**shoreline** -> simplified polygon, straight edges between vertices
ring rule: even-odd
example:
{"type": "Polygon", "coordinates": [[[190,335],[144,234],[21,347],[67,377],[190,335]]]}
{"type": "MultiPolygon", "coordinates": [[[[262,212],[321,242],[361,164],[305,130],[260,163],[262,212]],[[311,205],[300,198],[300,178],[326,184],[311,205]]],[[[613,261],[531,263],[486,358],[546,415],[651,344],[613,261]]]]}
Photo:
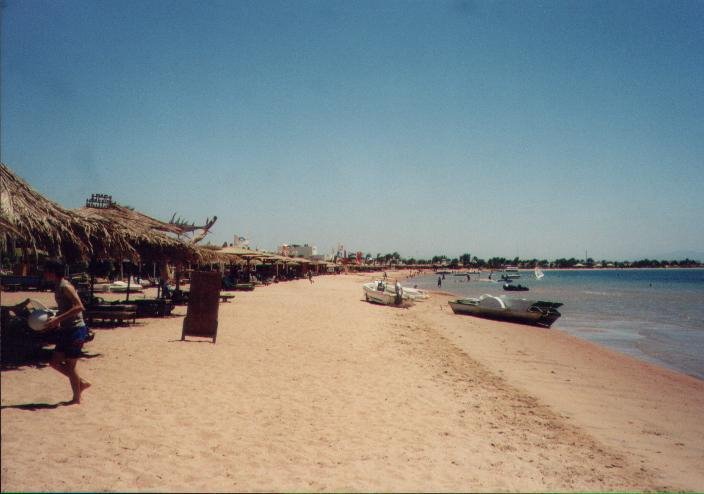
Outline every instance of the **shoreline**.
{"type": "MultiPolygon", "coordinates": [[[[607,446],[630,448],[641,464],[659,464],[660,476],[675,472],[683,478],[693,473],[685,466],[688,462],[681,457],[684,448],[704,439],[704,426],[696,423],[697,410],[704,406],[704,380],[624,354],[612,349],[563,332],[516,324],[466,317],[469,321],[461,322],[462,317],[453,315],[441,325],[440,333],[478,362],[494,368],[511,383],[547,404],[570,422],[578,424],[607,446]],[[663,449],[673,445],[679,446],[680,450],[670,451],[667,458],[663,449]],[[686,406],[676,410],[670,405],[677,401],[686,406]]],[[[690,468],[699,469],[695,476],[695,490],[701,490],[704,480],[701,467],[704,456],[704,447],[696,446],[699,452],[689,459],[690,468]]],[[[435,295],[443,303],[447,296],[435,295]]]]}
{"type": "MultiPolygon", "coordinates": [[[[244,490],[291,491],[504,491],[703,490],[704,432],[699,415],[704,407],[704,384],[558,332],[455,315],[443,308],[449,295],[431,294],[431,299],[404,310],[365,303],[360,286],[376,274],[325,276],[261,287],[252,292],[238,292],[232,303],[220,305],[218,344],[179,341],[185,307],[177,307],[175,318],[147,319],[130,328],[100,329],[86,350],[101,356],[80,361],[81,371],[93,384],[80,406],[24,410],[21,405],[58,403],[70,392],[64,378],[46,367],[2,372],[2,490],[61,491],[81,489],[93,490],[240,491],[244,490]]],[[[3,295],[4,305],[25,293],[3,295]]]]}
{"type": "MultiPolygon", "coordinates": [[[[704,377],[686,371],[667,361],[652,355],[643,352],[640,348],[635,347],[631,350],[635,353],[628,353],[627,350],[608,345],[571,332],[565,329],[561,329],[558,324],[550,330],[559,331],[564,334],[568,334],[581,340],[588,342],[597,346],[630,358],[634,358],[639,361],[648,363],[657,367],[681,374],[704,382],[704,377]],[[642,357],[636,356],[641,354],[642,357]]],[[[425,289],[426,292],[454,298],[462,298],[466,296],[465,294],[431,288],[425,289]]],[[[412,287],[413,277],[405,277],[402,281],[412,287]]],[[[583,269],[553,269],[550,271],[583,271],[583,269]]],[[[663,268],[628,268],[630,269],[657,270],[663,268]]],[[[530,296],[518,291],[518,296],[525,297],[530,296]]],[[[600,333],[602,331],[595,328],[591,328],[592,332],[600,333]]],[[[595,269],[595,271],[605,271],[606,269],[595,269]]],[[[623,271],[620,269],[609,269],[615,271],[623,271]]],[[[701,269],[699,268],[681,268],[684,269],[701,269]]],[[[511,295],[511,293],[504,293],[504,295],[511,295]]],[[[530,269],[525,271],[533,272],[530,269]]],[[[548,269],[543,270],[548,272],[548,269]]]]}

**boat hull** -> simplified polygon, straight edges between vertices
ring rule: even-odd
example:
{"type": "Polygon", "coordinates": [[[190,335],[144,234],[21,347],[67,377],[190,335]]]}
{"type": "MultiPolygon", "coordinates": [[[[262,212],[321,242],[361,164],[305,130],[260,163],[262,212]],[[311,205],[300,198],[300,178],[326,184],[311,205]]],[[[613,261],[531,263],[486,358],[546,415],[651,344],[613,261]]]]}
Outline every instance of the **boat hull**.
{"type": "Polygon", "coordinates": [[[411,301],[408,296],[403,296],[401,297],[397,296],[395,292],[391,292],[384,284],[384,290],[378,290],[378,283],[368,283],[363,286],[363,290],[365,295],[365,299],[369,302],[384,305],[401,305],[402,303],[411,301]]]}
{"type": "Polygon", "coordinates": [[[529,291],[529,288],[521,285],[517,285],[505,284],[503,286],[503,290],[508,291],[529,291]]]}
{"type": "Polygon", "coordinates": [[[493,308],[455,302],[448,302],[450,306],[455,314],[468,315],[490,319],[544,327],[549,328],[561,315],[556,309],[550,309],[543,311],[512,311],[508,309],[493,308]]]}

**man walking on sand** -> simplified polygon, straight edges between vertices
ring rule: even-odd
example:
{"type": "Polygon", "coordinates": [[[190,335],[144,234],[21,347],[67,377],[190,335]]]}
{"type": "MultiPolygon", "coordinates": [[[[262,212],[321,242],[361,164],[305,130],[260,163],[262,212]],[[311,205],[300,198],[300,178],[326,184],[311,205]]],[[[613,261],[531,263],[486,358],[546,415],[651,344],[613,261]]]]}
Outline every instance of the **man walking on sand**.
{"type": "MultiPolygon", "coordinates": [[[[64,278],[65,266],[63,262],[58,260],[48,260],[45,264],[43,274],[45,281],[56,283],[55,296],[59,311],[58,315],[47,321],[47,329],[54,331],[57,337],[57,343],[51,359],[49,365],[69,379],[73,393],[73,399],[66,404],[79,404],[82,392],[92,384],[80,377],[77,371],[77,362],[82,352],[83,345],[88,338],[88,329],[85,324],[82,315],[84,307],[73,285],[64,278]]],[[[29,299],[15,306],[18,307],[29,304],[29,299]]]]}
{"type": "Polygon", "coordinates": [[[313,278],[312,270],[311,272],[309,269],[308,273],[308,277],[311,284],[313,284],[314,283],[313,278]]]}

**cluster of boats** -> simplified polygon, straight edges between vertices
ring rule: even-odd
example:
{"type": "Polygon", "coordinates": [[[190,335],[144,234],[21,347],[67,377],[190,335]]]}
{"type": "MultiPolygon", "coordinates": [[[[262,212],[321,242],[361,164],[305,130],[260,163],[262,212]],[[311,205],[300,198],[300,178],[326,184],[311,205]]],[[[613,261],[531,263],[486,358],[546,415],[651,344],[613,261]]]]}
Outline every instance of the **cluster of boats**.
{"type": "MultiPolygon", "coordinates": [[[[452,310],[456,314],[467,315],[539,326],[549,328],[561,315],[558,309],[563,303],[519,298],[510,298],[504,295],[497,296],[488,294],[475,298],[462,298],[448,302],[452,310]]],[[[389,283],[383,280],[377,280],[363,285],[365,299],[369,302],[380,304],[401,306],[406,305],[429,298],[428,292],[415,288],[403,287],[399,282],[389,283]]],[[[507,267],[502,273],[503,289],[507,291],[528,291],[527,287],[512,284],[513,280],[521,277],[516,268],[507,267]]],[[[544,275],[540,268],[535,268],[535,279],[541,279],[544,275]]]]}
{"type": "MultiPolygon", "coordinates": [[[[516,267],[508,266],[502,273],[500,280],[504,282],[503,287],[503,291],[529,291],[529,287],[519,284],[513,284],[513,281],[521,277],[516,267]]],[[[539,280],[543,278],[544,274],[541,269],[536,266],[534,272],[535,278],[539,280]]]]}

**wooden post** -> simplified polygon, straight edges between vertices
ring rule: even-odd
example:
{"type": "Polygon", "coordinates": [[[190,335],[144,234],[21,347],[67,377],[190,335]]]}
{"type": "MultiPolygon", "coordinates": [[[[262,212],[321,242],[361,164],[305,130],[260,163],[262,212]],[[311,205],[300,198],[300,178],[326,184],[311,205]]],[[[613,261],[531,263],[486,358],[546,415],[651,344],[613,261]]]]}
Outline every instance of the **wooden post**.
{"type": "Polygon", "coordinates": [[[95,257],[92,257],[89,266],[93,269],[90,269],[90,296],[89,304],[92,304],[94,299],[94,294],[95,274],[95,270],[96,264],[95,257]]]}
{"type": "Polygon", "coordinates": [[[130,263],[130,266],[128,270],[128,278],[126,294],[126,301],[129,301],[130,289],[131,285],[132,271],[132,266],[130,263]]]}

